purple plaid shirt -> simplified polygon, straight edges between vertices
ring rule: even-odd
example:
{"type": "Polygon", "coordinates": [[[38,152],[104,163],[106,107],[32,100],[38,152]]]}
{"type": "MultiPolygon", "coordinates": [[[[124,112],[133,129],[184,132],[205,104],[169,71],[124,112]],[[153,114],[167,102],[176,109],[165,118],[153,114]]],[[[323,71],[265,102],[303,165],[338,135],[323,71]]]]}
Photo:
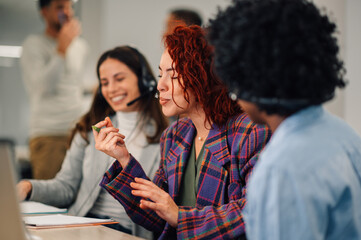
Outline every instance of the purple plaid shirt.
{"type": "MultiPolygon", "coordinates": [[[[226,126],[220,127],[214,125],[205,142],[205,154],[201,169],[198,186],[196,207],[179,207],[178,225],[176,229],[172,227],[151,210],[144,210],[139,207],[140,198],[132,195],[130,184],[136,177],[147,178],[140,164],[132,157],[127,167],[123,170],[117,160],[106,173],[100,185],[104,188],[120,202],[134,222],[154,232],[161,233],[160,239],[189,239],[193,238],[202,239],[231,239],[238,238],[244,234],[244,225],[242,210],[246,203],[246,186],[253,168],[257,161],[259,154],[271,136],[270,130],[262,125],[257,125],[250,120],[246,114],[241,114],[229,120],[226,126]]],[[[173,123],[161,136],[161,161],[160,166],[153,180],[154,183],[168,193],[178,204],[182,176],[191,151],[192,143],[195,137],[195,127],[190,119],[185,118],[173,123]]]]}

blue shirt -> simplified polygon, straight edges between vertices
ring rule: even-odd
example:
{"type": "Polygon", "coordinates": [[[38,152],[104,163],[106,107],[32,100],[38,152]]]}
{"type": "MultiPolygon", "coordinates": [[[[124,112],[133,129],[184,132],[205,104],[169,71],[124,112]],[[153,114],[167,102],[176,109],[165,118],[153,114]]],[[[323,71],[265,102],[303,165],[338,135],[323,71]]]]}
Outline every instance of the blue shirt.
{"type": "Polygon", "coordinates": [[[361,239],[361,139],[346,123],[325,111],[321,106],[314,106],[303,110],[285,119],[277,129],[260,157],[249,183],[247,197],[247,205],[244,210],[246,233],[249,240],[274,239],[296,240],[301,239],[327,239],[332,240],[349,239],[361,239]]]}

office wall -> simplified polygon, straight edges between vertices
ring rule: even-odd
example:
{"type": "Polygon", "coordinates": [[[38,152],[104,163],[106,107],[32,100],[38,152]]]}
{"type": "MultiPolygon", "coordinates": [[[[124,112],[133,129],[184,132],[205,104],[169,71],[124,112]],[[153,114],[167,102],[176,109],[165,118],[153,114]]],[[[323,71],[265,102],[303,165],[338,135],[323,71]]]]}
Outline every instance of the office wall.
{"type": "MultiPolygon", "coordinates": [[[[104,51],[119,45],[132,45],[138,48],[148,59],[155,74],[158,74],[158,65],[163,49],[161,39],[167,13],[171,9],[177,7],[186,7],[195,9],[201,14],[205,22],[217,13],[217,6],[224,7],[230,4],[230,0],[184,0],[180,1],[170,0],[155,0],[151,1],[147,0],[124,0],[120,1],[108,0],[99,1],[95,0],[85,0],[81,6],[81,11],[83,31],[83,35],[92,45],[92,57],[97,58],[104,51]]],[[[88,70],[92,73],[93,78],[92,82],[96,82],[93,68],[88,70]]],[[[95,67],[96,60],[90,66],[95,67]]]]}
{"type": "MultiPolygon", "coordinates": [[[[345,59],[345,29],[346,25],[345,18],[345,8],[346,6],[345,1],[333,0],[314,0],[315,4],[325,12],[330,18],[330,19],[336,23],[338,30],[338,34],[334,35],[337,37],[340,48],[340,55],[341,59],[345,59]]],[[[336,97],[330,101],[325,104],[326,109],[342,118],[344,116],[345,94],[345,90],[336,90],[336,97]]]]}
{"type": "MultiPolygon", "coordinates": [[[[28,134],[29,110],[28,100],[22,80],[18,58],[10,58],[0,57],[0,138],[9,138],[13,140],[18,144],[26,144],[28,134]]],[[[5,45],[20,46],[27,35],[32,32],[40,32],[42,27],[42,23],[37,13],[35,1],[12,0],[1,2],[0,5],[0,25],[1,29],[0,40],[0,45],[5,45]]]]}
{"type": "Polygon", "coordinates": [[[361,99],[361,13],[361,0],[347,0],[345,19],[347,23],[345,31],[346,41],[345,47],[346,55],[345,60],[347,72],[347,77],[349,84],[345,91],[345,113],[344,118],[361,136],[361,111],[360,107],[361,99]]]}

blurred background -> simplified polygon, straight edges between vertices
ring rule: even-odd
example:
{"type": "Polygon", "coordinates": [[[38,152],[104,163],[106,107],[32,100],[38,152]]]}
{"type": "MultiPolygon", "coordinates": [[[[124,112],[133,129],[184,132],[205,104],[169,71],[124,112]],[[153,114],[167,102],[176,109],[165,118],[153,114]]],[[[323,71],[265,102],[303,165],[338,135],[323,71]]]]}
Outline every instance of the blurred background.
{"type": "MultiPolygon", "coordinates": [[[[91,98],[91,91],[97,83],[95,67],[98,58],[102,52],[118,45],[132,45],[138,48],[147,58],[150,62],[156,76],[158,72],[158,66],[163,47],[161,40],[169,10],[178,7],[190,8],[199,12],[205,24],[217,13],[217,8],[223,8],[230,4],[230,0],[100,0],[77,0],[74,5],[75,12],[82,24],[82,35],[88,42],[90,49],[87,66],[84,75],[85,94],[88,100],[83,107],[87,108],[91,98]]],[[[36,0],[0,0],[0,138],[7,138],[13,140],[16,146],[16,154],[18,158],[27,159],[29,112],[28,100],[22,80],[19,62],[22,43],[28,34],[43,32],[44,24],[39,14],[36,0]]],[[[316,5],[324,9],[338,26],[339,33],[337,37],[340,45],[340,56],[345,62],[349,84],[345,90],[337,92],[337,97],[331,102],[326,104],[327,109],[346,121],[361,135],[361,111],[358,107],[361,101],[361,0],[315,0],[316,5]]]]}

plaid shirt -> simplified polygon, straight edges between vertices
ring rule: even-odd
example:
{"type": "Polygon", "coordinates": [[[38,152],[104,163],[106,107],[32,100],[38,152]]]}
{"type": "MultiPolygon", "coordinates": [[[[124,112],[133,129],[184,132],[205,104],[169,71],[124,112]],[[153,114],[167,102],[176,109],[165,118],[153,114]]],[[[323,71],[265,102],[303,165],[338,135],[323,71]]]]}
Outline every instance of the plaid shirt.
{"type": "MultiPolygon", "coordinates": [[[[264,126],[253,123],[246,114],[241,114],[229,120],[227,126],[220,127],[213,125],[205,142],[205,154],[201,169],[198,186],[196,207],[179,207],[178,225],[176,229],[172,227],[151,210],[144,210],[139,207],[140,198],[132,195],[130,184],[137,177],[147,178],[139,163],[132,157],[127,167],[123,170],[117,160],[106,173],[100,185],[104,188],[122,204],[133,221],[152,231],[160,233],[160,239],[189,239],[193,238],[202,239],[229,239],[240,238],[245,232],[242,211],[246,203],[246,186],[251,173],[261,151],[271,136],[270,130],[264,126]]],[[[161,136],[161,164],[154,178],[153,182],[165,191],[169,193],[176,203],[179,203],[179,198],[182,176],[191,151],[192,144],[196,134],[194,125],[190,119],[185,118],[173,123],[161,136]]]]}

